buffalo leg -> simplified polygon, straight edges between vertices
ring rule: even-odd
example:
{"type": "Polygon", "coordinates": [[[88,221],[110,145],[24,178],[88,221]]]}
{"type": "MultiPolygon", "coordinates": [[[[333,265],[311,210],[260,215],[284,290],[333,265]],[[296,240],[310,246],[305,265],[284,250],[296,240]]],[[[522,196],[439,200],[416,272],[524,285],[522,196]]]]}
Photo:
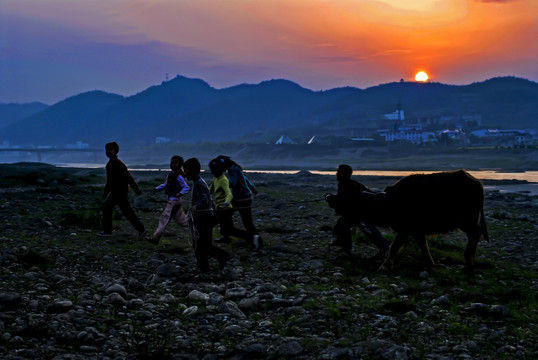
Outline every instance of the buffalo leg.
{"type": "Polygon", "coordinates": [[[464,253],[465,263],[465,271],[469,272],[473,270],[477,246],[480,235],[480,230],[477,226],[477,228],[467,232],[467,236],[468,240],[464,253]]]}
{"type": "Polygon", "coordinates": [[[393,262],[395,257],[399,252],[406,241],[408,236],[409,235],[405,234],[398,233],[395,239],[391,245],[389,249],[389,254],[378,269],[378,271],[380,270],[386,265],[387,268],[392,268],[393,262]]]}
{"type": "Polygon", "coordinates": [[[418,245],[422,252],[425,259],[429,266],[433,266],[436,264],[435,263],[431,255],[426,238],[424,235],[416,235],[415,238],[418,244],[418,245]]]}

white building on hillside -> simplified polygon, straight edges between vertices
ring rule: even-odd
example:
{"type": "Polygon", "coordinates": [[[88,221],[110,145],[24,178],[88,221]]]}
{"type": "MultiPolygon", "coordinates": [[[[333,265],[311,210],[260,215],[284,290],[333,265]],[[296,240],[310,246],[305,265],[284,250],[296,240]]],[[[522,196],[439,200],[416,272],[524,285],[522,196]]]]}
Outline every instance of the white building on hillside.
{"type": "Polygon", "coordinates": [[[383,115],[386,120],[390,120],[397,121],[395,120],[404,121],[405,119],[404,110],[396,110],[392,113],[386,114],[383,115]]]}
{"type": "Polygon", "coordinates": [[[274,143],[277,144],[294,144],[296,143],[287,136],[283,135],[274,143]]]}

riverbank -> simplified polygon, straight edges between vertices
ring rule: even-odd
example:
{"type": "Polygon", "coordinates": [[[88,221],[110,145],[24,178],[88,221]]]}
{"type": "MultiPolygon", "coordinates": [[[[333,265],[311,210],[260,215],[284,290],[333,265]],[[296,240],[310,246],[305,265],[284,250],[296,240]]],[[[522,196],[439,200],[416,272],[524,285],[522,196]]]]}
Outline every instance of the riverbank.
{"type": "MultiPolygon", "coordinates": [[[[121,149],[120,154],[121,159],[130,166],[153,166],[166,168],[172,154],[179,154],[185,158],[197,157],[202,164],[207,164],[211,159],[220,154],[229,155],[245,168],[261,170],[280,169],[334,170],[340,163],[346,163],[356,170],[364,169],[373,170],[405,170],[442,171],[458,169],[477,170],[486,169],[502,171],[538,171],[538,151],[531,149],[458,149],[450,148],[424,149],[404,147],[361,147],[357,146],[335,147],[319,145],[282,145],[260,144],[202,144],[173,144],[143,148],[121,149]]],[[[58,165],[65,164],[85,164],[89,166],[104,166],[107,160],[103,152],[62,151],[39,153],[40,162],[58,165]]],[[[38,157],[34,152],[9,153],[0,153],[0,163],[29,162],[36,162],[38,157]]]]}
{"type": "MultiPolygon", "coordinates": [[[[158,246],[135,241],[136,233],[118,211],[114,217],[114,235],[109,238],[95,237],[100,230],[100,210],[104,179],[103,169],[72,169],[29,164],[16,168],[3,165],[0,174],[0,242],[0,358],[12,360],[33,359],[233,359],[387,359],[492,358],[529,359],[538,358],[538,278],[538,196],[486,190],[485,215],[491,241],[478,244],[476,273],[469,277],[462,272],[465,238],[459,231],[428,238],[436,267],[427,268],[418,247],[412,242],[402,250],[391,271],[376,273],[377,264],[369,259],[377,250],[360,232],[353,232],[353,249],[351,255],[326,247],[333,239],[331,231],[337,217],[322,199],[324,193],[337,191],[334,177],[303,172],[292,174],[248,173],[260,193],[254,199],[253,216],[266,245],[260,252],[253,252],[237,239],[223,247],[232,254],[227,266],[219,271],[215,262],[212,273],[198,274],[188,232],[171,223],[158,246]]],[[[150,231],[154,230],[166,199],[150,190],[164,180],[165,173],[134,172],[144,195],[132,198],[138,215],[150,231]]],[[[382,188],[395,180],[390,177],[357,177],[370,187],[382,188]]],[[[380,229],[390,241],[395,235],[388,229],[380,229]]],[[[188,208],[189,194],[183,205],[188,208]]]]}

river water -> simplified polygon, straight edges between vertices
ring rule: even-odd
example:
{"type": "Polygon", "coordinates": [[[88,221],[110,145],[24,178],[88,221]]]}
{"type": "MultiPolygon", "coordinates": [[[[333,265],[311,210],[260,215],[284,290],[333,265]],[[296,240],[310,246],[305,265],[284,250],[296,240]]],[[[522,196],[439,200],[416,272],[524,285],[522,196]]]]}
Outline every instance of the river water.
{"type": "MultiPolygon", "coordinates": [[[[501,180],[517,180],[526,181],[530,183],[538,183],[538,171],[507,172],[490,170],[467,171],[478,179],[501,180]]],[[[354,170],[352,175],[361,176],[378,176],[401,177],[407,176],[413,174],[427,174],[439,171],[423,171],[401,170],[354,170]]],[[[268,170],[244,169],[245,172],[269,173],[276,174],[294,174],[305,169],[299,170],[268,170]]],[[[104,164],[92,164],[79,163],[75,164],[57,164],[56,166],[62,167],[85,168],[104,168],[104,164]]],[[[153,168],[137,167],[128,169],[131,171],[169,171],[169,168],[153,168]]],[[[312,170],[306,169],[310,173],[322,175],[335,175],[335,170],[326,171],[312,170]]]]}
{"type": "MultiPolygon", "coordinates": [[[[487,190],[496,190],[503,192],[520,193],[530,195],[538,195],[538,171],[508,172],[488,170],[467,171],[477,178],[483,180],[514,180],[527,181],[529,184],[509,184],[489,185],[483,186],[487,190]]],[[[404,171],[400,170],[396,171],[388,170],[354,170],[353,175],[362,176],[377,176],[402,177],[413,174],[426,174],[435,172],[437,171],[404,171]]],[[[251,170],[245,169],[245,172],[272,173],[273,174],[294,174],[302,170],[251,170]]],[[[103,165],[89,164],[63,164],[58,166],[84,168],[103,168],[103,165]]],[[[132,168],[131,171],[169,171],[169,168],[145,168],[132,168]]],[[[327,171],[307,170],[313,174],[328,175],[335,175],[335,170],[327,171]]]]}
{"type": "MultiPolygon", "coordinates": [[[[490,170],[479,170],[475,171],[467,171],[478,179],[503,180],[521,180],[536,183],[538,183],[538,171],[512,172],[501,172],[490,170]]],[[[427,174],[436,172],[438,171],[407,171],[375,170],[354,170],[352,175],[365,176],[379,176],[402,177],[414,174],[427,174]]],[[[301,170],[244,170],[248,172],[274,173],[279,174],[294,174],[301,170]]],[[[310,170],[308,171],[314,174],[327,175],[334,175],[336,171],[322,171],[310,170]]]]}
{"type": "MultiPolygon", "coordinates": [[[[512,172],[504,172],[489,170],[479,170],[475,171],[467,171],[476,178],[483,180],[517,180],[530,182],[527,184],[512,184],[484,185],[486,191],[498,190],[502,193],[519,193],[529,195],[538,195],[538,171],[512,172]]],[[[402,177],[414,174],[429,174],[437,171],[407,171],[375,170],[354,170],[352,175],[365,176],[379,176],[402,177]]],[[[251,170],[252,172],[275,173],[280,174],[294,174],[300,170],[251,170]]],[[[334,175],[336,171],[310,171],[311,173],[323,175],[334,175]]],[[[250,170],[244,170],[247,172],[250,170]]]]}

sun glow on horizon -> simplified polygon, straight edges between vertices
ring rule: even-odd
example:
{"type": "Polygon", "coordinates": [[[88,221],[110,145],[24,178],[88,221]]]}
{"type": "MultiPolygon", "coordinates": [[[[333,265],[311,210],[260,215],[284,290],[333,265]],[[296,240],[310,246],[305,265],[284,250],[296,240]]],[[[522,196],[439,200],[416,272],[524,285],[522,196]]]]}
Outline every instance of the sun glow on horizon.
{"type": "Polygon", "coordinates": [[[419,71],[415,76],[415,81],[420,82],[426,82],[429,78],[429,77],[426,72],[422,71],[419,71]]]}

